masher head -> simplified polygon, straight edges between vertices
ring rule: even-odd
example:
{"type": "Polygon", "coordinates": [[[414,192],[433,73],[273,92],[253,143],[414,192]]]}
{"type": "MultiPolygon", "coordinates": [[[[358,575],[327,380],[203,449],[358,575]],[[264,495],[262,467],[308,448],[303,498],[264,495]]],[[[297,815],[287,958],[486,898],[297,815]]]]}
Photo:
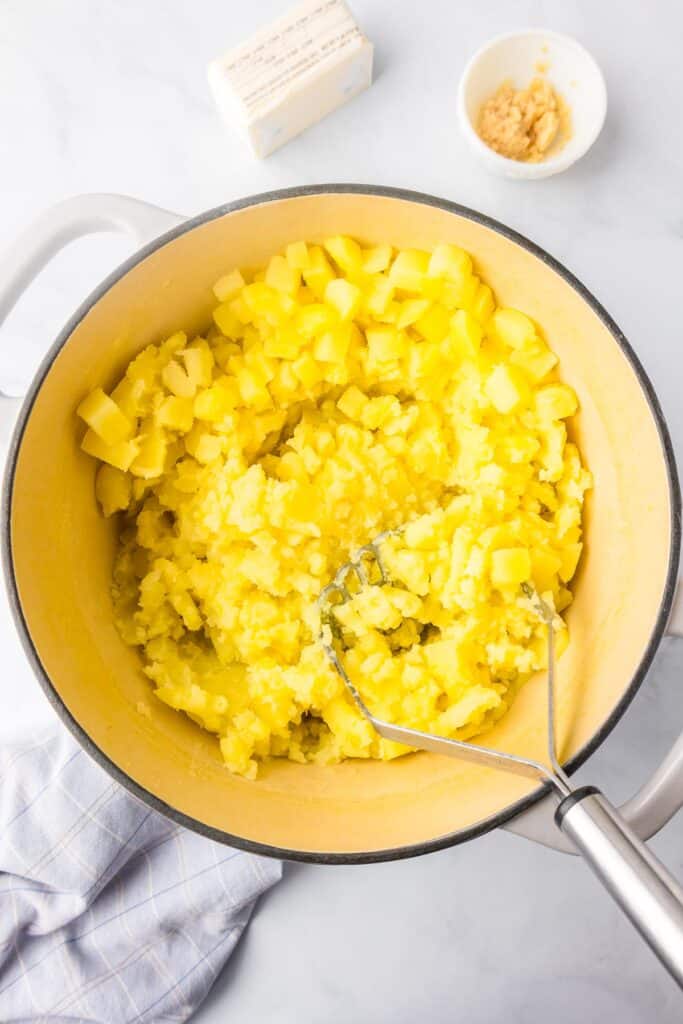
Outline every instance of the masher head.
{"type": "Polygon", "coordinates": [[[381,533],[368,543],[357,549],[348,561],[340,566],[333,579],[319,594],[320,626],[319,640],[328,659],[341,678],[359,710],[381,736],[412,748],[463,759],[476,764],[550,782],[558,795],[563,797],[570,792],[570,785],[556,757],[554,714],[555,655],[554,648],[555,612],[540,595],[531,581],[522,583],[521,590],[540,619],[546,624],[548,652],[547,661],[548,753],[549,765],[470,742],[458,740],[386,721],[373,714],[345,667],[344,651],[349,649],[342,628],[335,616],[335,609],[351,600],[354,594],[365,587],[401,584],[391,579],[382,552],[382,545],[391,537],[398,537],[403,531],[399,528],[381,533]]]}

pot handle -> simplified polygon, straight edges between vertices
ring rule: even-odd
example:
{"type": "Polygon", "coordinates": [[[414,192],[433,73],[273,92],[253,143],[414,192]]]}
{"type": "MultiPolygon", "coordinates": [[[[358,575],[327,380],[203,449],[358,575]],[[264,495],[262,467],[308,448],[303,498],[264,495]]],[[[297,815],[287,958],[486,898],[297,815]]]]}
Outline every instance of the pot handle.
{"type": "MultiPolygon", "coordinates": [[[[683,805],[683,734],[681,734],[656,770],[636,794],[619,808],[619,814],[640,839],[648,839],[657,833],[683,805]]],[[[549,796],[515,818],[504,826],[506,830],[562,852],[575,854],[576,850],[569,841],[554,825],[555,801],[549,796]]],[[[672,611],[666,634],[683,638],[683,580],[679,580],[672,611]]]]}
{"type": "Polygon", "coordinates": [[[87,234],[108,231],[119,231],[129,234],[137,244],[141,246],[181,223],[185,218],[169,211],[127,196],[112,194],[86,194],[66,199],[45,211],[24,231],[0,257],[0,326],[22,294],[37,274],[58,251],[72,240],[87,234]]]}

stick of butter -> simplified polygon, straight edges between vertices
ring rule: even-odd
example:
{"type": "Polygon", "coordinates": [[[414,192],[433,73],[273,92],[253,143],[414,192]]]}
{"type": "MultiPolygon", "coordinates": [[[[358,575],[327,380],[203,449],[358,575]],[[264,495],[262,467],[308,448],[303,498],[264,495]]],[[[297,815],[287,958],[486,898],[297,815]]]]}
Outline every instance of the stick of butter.
{"type": "Polygon", "coordinates": [[[210,64],[208,70],[209,83],[218,109],[229,124],[236,124],[246,135],[256,155],[263,158],[368,87],[372,80],[373,46],[360,30],[344,0],[305,0],[287,14],[210,64]]]}

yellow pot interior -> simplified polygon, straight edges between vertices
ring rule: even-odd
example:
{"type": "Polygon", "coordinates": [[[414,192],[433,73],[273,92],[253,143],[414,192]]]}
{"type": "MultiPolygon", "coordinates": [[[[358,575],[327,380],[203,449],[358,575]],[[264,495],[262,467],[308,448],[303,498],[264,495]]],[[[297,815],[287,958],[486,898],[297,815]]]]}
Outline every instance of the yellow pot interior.
{"type": "MultiPolygon", "coordinates": [[[[434,755],[416,754],[388,763],[356,761],[330,767],[304,766],[279,760],[266,765],[255,783],[231,776],[222,765],[216,739],[153,698],[136,651],[124,646],[113,624],[109,589],[116,525],[101,518],[94,496],[94,461],[78,450],[82,432],[75,415],[77,403],[95,386],[111,387],[138,350],[178,329],[197,330],[206,324],[212,300],[210,284],[233,265],[255,265],[294,238],[318,239],[332,233],[347,233],[368,241],[427,247],[449,241],[468,249],[500,302],[522,308],[538,322],[561,360],[562,373],[581,398],[574,436],[596,480],[586,513],[586,548],[569,617],[571,642],[559,665],[559,735],[563,758],[573,756],[603,726],[631,683],[655,626],[666,582],[671,543],[669,482],[659,432],[637,376],[613,336],[582,296],[550,265],[491,228],[438,207],[383,195],[330,193],[280,198],[234,211],[200,224],[154,251],[116,281],[78,323],[50,367],[35,398],[18,450],[11,502],[11,554],[21,610],[36,654],[58,697],[93,743],[137,785],[196,822],[249,842],[305,854],[368,853],[425,843],[484,822],[528,794],[536,785],[525,779],[434,755]]],[[[526,684],[509,714],[485,737],[488,745],[543,760],[545,747],[544,680],[539,677],[526,684]]]]}

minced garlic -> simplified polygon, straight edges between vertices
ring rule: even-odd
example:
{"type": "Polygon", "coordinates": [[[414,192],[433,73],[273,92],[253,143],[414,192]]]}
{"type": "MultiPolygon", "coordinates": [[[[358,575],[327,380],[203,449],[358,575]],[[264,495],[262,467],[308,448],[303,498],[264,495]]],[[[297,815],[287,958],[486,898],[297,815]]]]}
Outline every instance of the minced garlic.
{"type": "Polygon", "coordinates": [[[480,110],[477,127],[478,134],[488,146],[504,157],[525,162],[539,162],[547,156],[550,149],[560,136],[566,136],[567,131],[561,131],[568,118],[568,111],[562,100],[544,78],[535,77],[526,89],[516,90],[510,82],[504,82],[492,96],[485,102],[480,110]]]}

